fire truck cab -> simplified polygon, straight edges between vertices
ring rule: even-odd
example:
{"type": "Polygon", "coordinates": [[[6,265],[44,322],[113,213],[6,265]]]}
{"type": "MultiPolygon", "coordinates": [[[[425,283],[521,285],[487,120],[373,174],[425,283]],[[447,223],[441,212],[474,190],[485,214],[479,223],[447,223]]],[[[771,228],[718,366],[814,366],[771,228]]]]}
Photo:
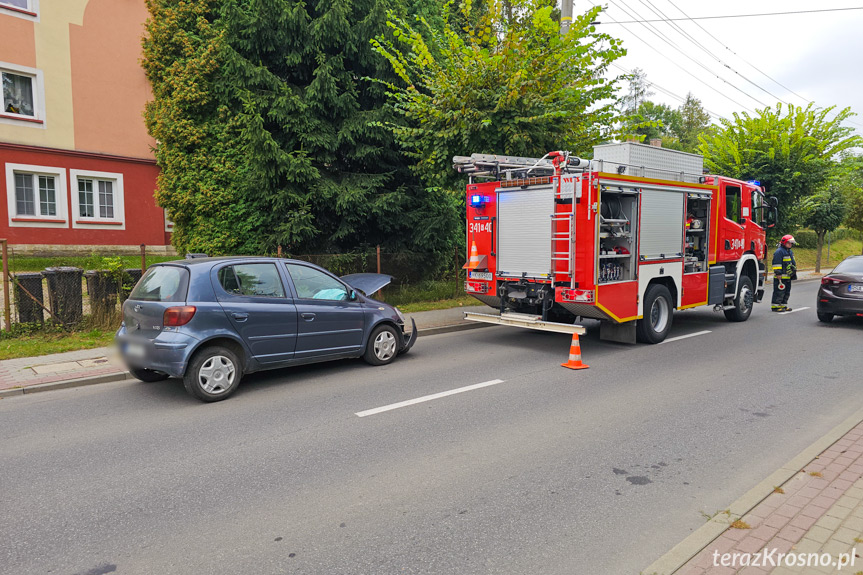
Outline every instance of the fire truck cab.
{"type": "Polygon", "coordinates": [[[658,343],[664,340],[672,324],[673,311],[709,305],[732,321],[745,321],[764,293],[766,244],[764,232],[776,222],[776,201],[766,198],[760,183],[704,174],[702,156],[630,142],[595,147],[593,160],[584,160],[562,152],[552,152],[540,159],[481,154],[454,157],[455,168],[471,177],[466,189],[468,258],[465,291],[482,302],[503,312],[531,313],[547,320],[570,323],[581,317],[601,320],[600,336],[610,341],[658,343]]]}

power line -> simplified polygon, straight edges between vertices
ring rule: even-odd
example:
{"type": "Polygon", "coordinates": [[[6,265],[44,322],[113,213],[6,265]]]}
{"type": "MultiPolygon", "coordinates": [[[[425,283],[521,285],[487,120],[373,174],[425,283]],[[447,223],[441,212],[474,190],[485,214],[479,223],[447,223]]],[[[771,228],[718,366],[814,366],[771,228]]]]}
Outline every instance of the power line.
{"type": "MultiPolygon", "coordinates": [[[[718,79],[764,107],[767,107],[767,105],[739,88],[714,72],[702,63],[693,58],[678,46],[660,31],[656,30],[655,26],[652,25],[642,24],[645,28],[688,59],[718,79]]],[[[626,4],[625,0],[619,0],[627,9],[622,8],[613,0],[609,1],[632,18],[632,12],[639,16],[637,12],[626,4]]],[[[754,113],[753,111],[742,104],[732,99],[721,91],[718,93],[741,108],[754,113]]],[[[648,42],[647,45],[680,67],[676,62],[652,46],[648,42]]],[[[699,81],[705,84],[709,89],[715,89],[696,77],[688,71],[681,67],[684,70],[699,81]]],[[[633,33],[634,36],[643,42],[643,40],[633,33]]],[[[625,26],[623,27],[632,33],[630,29],[625,26]]]]}
{"type": "MultiPolygon", "coordinates": [[[[660,51],[651,44],[647,42],[635,33],[631,31],[628,27],[624,26],[624,28],[632,34],[636,38],[656,52],[661,56],[669,61],[685,73],[711,90],[714,90],[714,88],[696,76],[665,54],[660,51]]],[[[722,92],[717,92],[723,97],[727,99],[739,107],[747,110],[749,109],[737,102],[722,92]]],[[[613,19],[614,19],[610,16],[608,17],[613,19]]]]}
{"type": "Polygon", "coordinates": [[[807,103],[811,101],[792,90],[767,74],[735,52],[712,34],[709,31],[696,21],[691,18],[679,7],[671,0],[667,1],[690,21],[691,21],[715,41],[741,60],[761,74],[790,93],[796,96],[807,103]]]}
{"type": "Polygon", "coordinates": [[[863,7],[849,7],[847,8],[838,8],[814,10],[764,13],[729,15],[706,16],[679,18],[668,18],[644,20],[614,21],[617,24],[646,23],[697,20],[724,19],[737,18],[760,17],[818,13],[831,12],[859,10],[863,10],[863,7]]]}
{"type": "MultiPolygon", "coordinates": [[[[648,86],[655,88],[666,95],[682,103],[686,102],[685,98],[651,81],[648,86]]],[[[633,72],[615,63],[610,64],[625,74],[630,75],[633,72]]],[[[725,117],[710,110],[702,107],[711,117],[726,119],[725,117]]]]}
{"type": "MultiPolygon", "coordinates": [[[[698,47],[704,52],[714,59],[720,64],[756,88],[760,90],[775,100],[788,104],[780,98],[745,76],[725,62],[722,59],[691,35],[679,25],[673,22],[669,21],[669,25],[698,47]]],[[[639,0],[643,5],[647,5],[656,14],[662,18],[667,16],[649,0],[639,0]]]]}

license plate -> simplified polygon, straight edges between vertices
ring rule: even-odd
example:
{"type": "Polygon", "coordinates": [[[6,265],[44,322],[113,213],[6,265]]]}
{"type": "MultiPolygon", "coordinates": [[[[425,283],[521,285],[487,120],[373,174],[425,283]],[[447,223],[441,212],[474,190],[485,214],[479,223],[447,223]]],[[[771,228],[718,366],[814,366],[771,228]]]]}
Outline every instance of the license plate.
{"type": "Polygon", "coordinates": [[[146,355],[146,350],[145,346],[139,343],[130,342],[125,345],[125,354],[131,358],[140,359],[144,358],[146,355]]]}
{"type": "Polygon", "coordinates": [[[863,284],[860,284],[856,285],[849,285],[848,290],[850,292],[863,292],[863,284]]]}
{"type": "Polygon", "coordinates": [[[473,279],[491,281],[493,278],[493,274],[489,272],[470,272],[470,278],[473,279]]]}

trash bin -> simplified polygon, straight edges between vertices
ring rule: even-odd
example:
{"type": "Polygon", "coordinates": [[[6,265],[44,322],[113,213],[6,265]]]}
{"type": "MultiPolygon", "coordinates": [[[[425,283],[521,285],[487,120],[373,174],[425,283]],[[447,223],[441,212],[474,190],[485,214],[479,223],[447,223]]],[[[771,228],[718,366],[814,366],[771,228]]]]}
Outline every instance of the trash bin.
{"type": "Polygon", "coordinates": [[[21,273],[15,274],[15,300],[18,313],[18,321],[21,323],[44,323],[43,309],[40,304],[44,304],[43,288],[42,284],[43,276],[40,272],[33,272],[29,273],[21,273]],[[33,296],[28,295],[27,292],[33,296]]]}
{"type": "Polygon", "coordinates": [[[123,288],[120,295],[120,301],[123,302],[127,299],[132,290],[141,278],[143,274],[142,270],[139,268],[126,268],[123,280],[123,288]]]}
{"type": "Polygon", "coordinates": [[[87,289],[90,299],[91,314],[98,317],[103,318],[111,314],[116,308],[118,287],[116,279],[116,275],[107,270],[89,270],[83,273],[86,280],[87,289]]]}
{"type": "Polygon", "coordinates": [[[47,278],[48,294],[51,310],[61,322],[67,325],[79,323],[82,318],[83,311],[82,276],[83,272],[81,268],[63,266],[47,268],[41,273],[47,278]]]}

